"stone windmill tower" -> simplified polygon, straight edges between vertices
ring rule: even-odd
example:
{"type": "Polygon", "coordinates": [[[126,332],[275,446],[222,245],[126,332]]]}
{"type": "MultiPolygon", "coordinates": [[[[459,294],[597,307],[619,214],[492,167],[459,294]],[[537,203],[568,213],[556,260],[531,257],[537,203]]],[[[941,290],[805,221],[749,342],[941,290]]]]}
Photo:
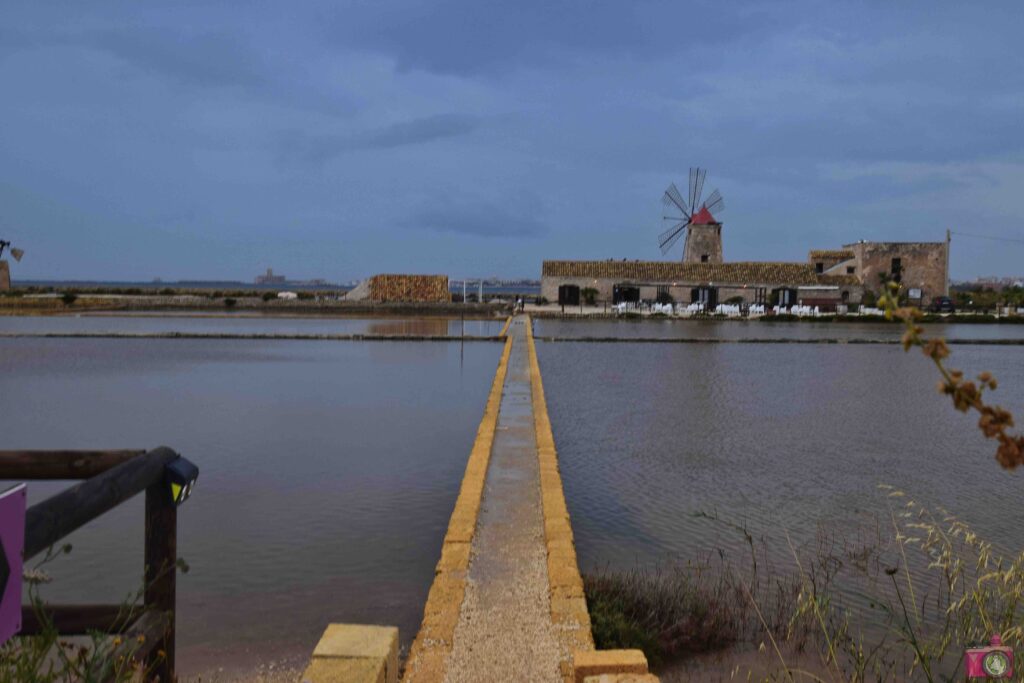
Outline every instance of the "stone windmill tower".
{"type": "MultiPolygon", "coordinates": [[[[7,261],[0,258],[0,291],[5,291],[10,290],[11,286],[9,265],[7,261]]],[[[22,250],[11,246],[11,242],[0,239],[0,257],[2,257],[5,248],[9,248],[11,256],[19,263],[24,253],[22,250]]]]}
{"type": "Polygon", "coordinates": [[[663,254],[667,253],[685,232],[686,238],[684,244],[683,263],[723,263],[723,255],[721,234],[722,224],[715,219],[713,212],[720,213],[725,207],[724,200],[720,192],[716,189],[702,202],[701,197],[707,169],[691,168],[689,178],[689,196],[684,198],[673,182],[666,191],[663,198],[667,215],[663,216],[663,220],[672,222],[671,227],[659,235],[659,246],[663,254]]]}

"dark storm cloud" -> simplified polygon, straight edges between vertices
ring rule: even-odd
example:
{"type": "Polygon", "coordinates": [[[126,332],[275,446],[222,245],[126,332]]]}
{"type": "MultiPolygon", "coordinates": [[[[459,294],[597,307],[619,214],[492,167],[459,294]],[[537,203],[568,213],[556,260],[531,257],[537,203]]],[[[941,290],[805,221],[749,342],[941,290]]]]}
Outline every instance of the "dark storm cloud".
{"type": "MultiPolygon", "coordinates": [[[[359,23],[346,14],[345,21],[333,24],[333,36],[394,55],[399,69],[414,69],[464,75],[495,75],[511,69],[571,61],[581,55],[643,57],[678,54],[703,48],[720,49],[723,44],[767,30],[787,20],[777,12],[752,4],[743,8],[727,8],[718,3],[696,2],[687,7],[661,0],[620,3],[522,1],[511,4],[497,0],[442,0],[438,2],[409,1],[377,4],[363,10],[359,23]]],[[[680,74],[693,65],[679,62],[680,74]]]]}
{"type": "Polygon", "coordinates": [[[512,207],[483,202],[468,204],[462,204],[457,202],[421,209],[410,219],[404,222],[407,227],[442,233],[446,232],[485,238],[520,237],[538,237],[548,232],[548,228],[530,206],[517,205],[512,207]]]}
{"type": "MultiPolygon", "coordinates": [[[[236,5],[232,2],[6,3],[0,34],[0,192],[4,199],[0,231],[31,248],[15,276],[248,277],[269,265],[291,274],[342,279],[377,268],[537,275],[543,257],[657,258],[659,196],[668,182],[684,180],[689,165],[709,166],[709,187],[720,187],[728,200],[726,254],[733,259],[802,259],[808,248],[834,246],[855,238],[940,239],[946,226],[962,221],[983,225],[988,233],[1019,237],[1024,218],[1024,137],[1019,132],[1024,99],[1019,3],[954,4],[909,0],[897,3],[653,1],[622,3],[461,0],[236,5]],[[95,250],[100,241],[119,248],[95,250]]],[[[953,277],[1020,269],[1021,251],[975,248],[962,241],[952,255],[953,277]]]]}
{"type": "Polygon", "coordinates": [[[212,33],[150,29],[123,29],[84,34],[72,40],[109,53],[131,66],[185,83],[211,87],[226,86],[256,86],[266,82],[260,54],[249,49],[233,35],[224,32],[212,33]]]}
{"type": "Polygon", "coordinates": [[[474,117],[456,114],[441,114],[402,122],[358,133],[338,135],[312,135],[294,132],[284,136],[279,147],[279,158],[286,163],[298,161],[316,164],[322,164],[351,151],[377,150],[390,149],[433,142],[471,134],[479,125],[479,121],[474,117]]]}
{"type": "Polygon", "coordinates": [[[397,147],[467,134],[473,131],[479,123],[472,117],[450,114],[433,116],[396,124],[370,133],[355,143],[358,148],[364,149],[387,148],[397,147]]]}

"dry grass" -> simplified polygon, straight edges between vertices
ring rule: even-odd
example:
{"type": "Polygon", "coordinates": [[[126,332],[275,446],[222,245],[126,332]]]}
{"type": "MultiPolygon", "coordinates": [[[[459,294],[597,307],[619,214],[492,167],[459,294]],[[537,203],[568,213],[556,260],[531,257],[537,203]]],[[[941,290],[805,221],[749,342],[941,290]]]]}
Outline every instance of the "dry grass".
{"type": "Polygon", "coordinates": [[[585,585],[597,648],[633,647],[642,649],[656,666],[675,680],[840,681],[854,683],[873,681],[943,681],[962,676],[963,649],[1000,633],[1005,644],[1024,649],[1024,552],[1006,557],[948,511],[923,506],[896,489],[884,488],[890,507],[844,537],[820,531],[815,543],[799,548],[788,542],[784,530],[773,530],[774,550],[788,552],[793,562],[783,571],[772,569],[766,561],[769,540],[755,542],[749,532],[740,528],[751,551],[742,571],[720,551],[707,561],[585,576],[585,585]]]}

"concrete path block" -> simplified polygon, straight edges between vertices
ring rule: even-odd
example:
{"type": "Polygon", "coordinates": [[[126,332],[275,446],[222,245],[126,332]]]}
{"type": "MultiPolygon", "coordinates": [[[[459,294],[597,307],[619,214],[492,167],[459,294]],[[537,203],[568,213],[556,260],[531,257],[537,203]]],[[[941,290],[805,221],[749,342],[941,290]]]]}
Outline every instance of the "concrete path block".
{"type": "Polygon", "coordinates": [[[385,674],[385,662],[381,659],[342,659],[322,658],[313,660],[302,675],[301,683],[388,683],[385,674]]]}
{"type": "Polygon", "coordinates": [[[584,683],[588,677],[594,677],[606,674],[629,674],[640,675],[648,673],[648,666],[646,658],[641,650],[631,649],[627,650],[578,651],[573,654],[573,664],[576,683],[584,683]]]}
{"type": "Polygon", "coordinates": [[[397,683],[398,667],[398,629],[394,627],[350,624],[329,624],[314,651],[310,668],[316,676],[332,676],[347,671],[352,675],[362,671],[374,671],[373,667],[365,662],[376,663],[383,665],[383,678],[321,678],[322,681],[343,681],[355,683],[397,683]]]}

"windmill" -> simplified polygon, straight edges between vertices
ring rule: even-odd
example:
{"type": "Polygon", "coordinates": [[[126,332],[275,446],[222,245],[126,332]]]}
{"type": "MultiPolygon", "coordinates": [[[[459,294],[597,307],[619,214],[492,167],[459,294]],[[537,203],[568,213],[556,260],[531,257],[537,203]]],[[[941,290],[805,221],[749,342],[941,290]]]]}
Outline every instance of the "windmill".
{"type": "Polygon", "coordinates": [[[720,192],[716,189],[702,202],[702,192],[707,170],[699,168],[691,168],[689,174],[689,194],[685,198],[673,182],[665,191],[663,201],[666,209],[663,221],[671,222],[671,226],[659,235],[658,241],[662,254],[666,254],[672,248],[682,235],[687,233],[683,256],[683,262],[722,262],[721,233],[721,224],[714,218],[714,213],[720,213],[725,207],[724,200],[720,192]]]}
{"type": "Polygon", "coordinates": [[[6,290],[10,290],[10,281],[9,266],[7,262],[2,259],[4,249],[8,248],[12,257],[19,262],[25,253],[20,249],[13,247],[9,241],[0,240],[0,291],[6,290]]]}

